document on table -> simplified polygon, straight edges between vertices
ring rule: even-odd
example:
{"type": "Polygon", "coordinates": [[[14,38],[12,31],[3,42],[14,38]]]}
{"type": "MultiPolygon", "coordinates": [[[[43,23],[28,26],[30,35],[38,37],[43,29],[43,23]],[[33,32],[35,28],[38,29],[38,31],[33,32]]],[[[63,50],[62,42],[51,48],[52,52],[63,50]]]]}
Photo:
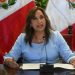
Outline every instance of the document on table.
{"type": "Polygon", "coordinates": [[[19,68],[26,69],[24,70],[29,69],[40,69],[40,64],[24,64],[19,68]]]}
{"type": "MultiPolygon", "coordinates": [[[[32,69],[40,69],[40,64],[40,63],[26,63],[28,64],[23,64],[20,68],[25,70],[32,69]]],[[[71,69],[71,70],[75,69],[73,66],[74,65],[69,64],[57,63],[53,64],[54,66],[54,68],[58,68],[71,69]]],[[[41,64],[45,64],[46,63],[42,63],[41,64]]]]}
{"type": "Polygon", "coordinates": [[[54,68],[61,68],[73,70],[75,69],[73,66],[74,65],[68,64],[56,63],[55,65],[54,63],[54,68]]]}
{"type": "MultiPolygon", "coordinates": [[[[41,63],[39,63],[28,63],[24,64],[19,68],[27,70],[28,69],[40,69],[40,64],[41,63]]],[[[45,64],[46,63],[42,63],[41,64],[45,64]]]]}

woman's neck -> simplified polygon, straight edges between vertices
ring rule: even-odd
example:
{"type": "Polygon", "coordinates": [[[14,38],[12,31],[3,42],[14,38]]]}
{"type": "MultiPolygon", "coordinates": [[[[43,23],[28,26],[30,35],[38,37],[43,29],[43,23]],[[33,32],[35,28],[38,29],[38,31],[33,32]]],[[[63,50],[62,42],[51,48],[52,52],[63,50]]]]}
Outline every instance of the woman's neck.
{"type": "Polygon", "coordinates": [[[45,38],[45,33],[43,32],[36,32],[35,35],[34,33],[33,42],[37,43],[41,43],[45,41],[44,36],[45,38]]]}
{"type": "Polygon", "coordinates": [[[44,30],[43,32],[36,32],[34,35],[34,37],[40,38],[45,35],[45,34],[44,30]]]}

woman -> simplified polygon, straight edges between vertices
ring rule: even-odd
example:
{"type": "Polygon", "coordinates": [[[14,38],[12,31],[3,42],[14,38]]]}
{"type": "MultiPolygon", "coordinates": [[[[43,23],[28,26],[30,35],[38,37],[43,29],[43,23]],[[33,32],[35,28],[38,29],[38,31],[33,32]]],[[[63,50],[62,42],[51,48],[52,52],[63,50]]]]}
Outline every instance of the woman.
{"type": "Polygon", "coordinates": [[[23,62],[26,63],[48,63],[52,64],[58,62],[58,59],[59,55],[63,58],[65,62],[72,64],[74,67],[75,65],[75,57],[74,55],[65,41],[61,35],[58,31],[54,31],[52,30],[51,25],[49,19],[43,9],[39,7],[36,7],[32,9],[29,14],[27,18],[26,23],[25,33],[23,33],[19,36],[14,45],[12,48],[12,49],[9,53],[4,56],[4,60],[5,64],[6,64],[11,67],[14,68],[18,67],[18,64],[16,62],[21,55],[23,58],[23,62]],[[12,64],[15,64],[13,67],[12,64]]]}

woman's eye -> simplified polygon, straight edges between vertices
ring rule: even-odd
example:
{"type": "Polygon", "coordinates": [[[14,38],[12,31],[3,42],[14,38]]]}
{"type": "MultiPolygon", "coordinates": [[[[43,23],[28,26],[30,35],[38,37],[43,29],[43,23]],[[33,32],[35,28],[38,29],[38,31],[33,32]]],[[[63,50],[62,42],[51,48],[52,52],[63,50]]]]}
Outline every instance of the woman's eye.
{"type": "Polygon", "coordinates": [[[40,19],[43,19],[44,17],[45,16],[40,16],[40,19]]]}
{"type": "Polygon", "coordinates": [[[31,19],[35,20],[38,18],[34,17],[31,19]]]}
{"type": "Polygon", "coordinates": [[[36,17],[31,18],[34,19],[32,20],[42,19],[45,17],[41,15],[42,16],[36,17]]]}

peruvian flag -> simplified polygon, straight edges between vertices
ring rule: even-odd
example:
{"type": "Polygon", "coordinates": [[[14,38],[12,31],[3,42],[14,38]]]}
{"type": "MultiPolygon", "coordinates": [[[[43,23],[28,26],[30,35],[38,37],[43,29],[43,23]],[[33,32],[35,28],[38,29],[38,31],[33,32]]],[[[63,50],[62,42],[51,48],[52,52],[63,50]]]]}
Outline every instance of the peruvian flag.
{"type": "MultiPolygon", "coordinates": [[[[46,12],[47,13],[49,18],[50,18],[51,24],[53,28],[54,29],[60,31],[61,33],[66,39],[72,50],[75,51],[75,8],[72,8],[70,7],[68,2],[69,0],[49,0],[47,5],[46,12]],[[70,34],[72,35],[68,34],[68,29],[69,31],[68,27],[71,26],[72,26],[72,34],[70,34]]],[[[70,1],[75,3],[75,0],[71,0],[70,1]]]]}
{"type": "MultiPolygon", "coordinates": [[[[4,8],[0,7],[0,63],[4,62],[3,61],[3,55],[7,52],[9,52],[15,41],[19,35],[23,30],[25,26],[26,17],[29,11],[35,6],[35,2],[32,0],[16,0],[15,4],[7,7],[9,8],[7,9],[2,9],[4,8]]],[[[6,2],[9,0],[0,0],[0,4],[2,4],[2,2],[6,2]]]]}

